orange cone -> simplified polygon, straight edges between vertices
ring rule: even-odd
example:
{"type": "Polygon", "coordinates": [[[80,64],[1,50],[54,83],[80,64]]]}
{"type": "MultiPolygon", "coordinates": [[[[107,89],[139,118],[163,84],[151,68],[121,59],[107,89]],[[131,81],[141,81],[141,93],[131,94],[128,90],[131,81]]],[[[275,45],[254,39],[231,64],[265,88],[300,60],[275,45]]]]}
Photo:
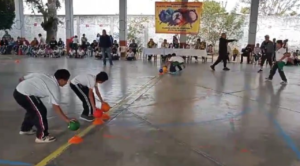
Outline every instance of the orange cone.
{"type": "Polygon", "coordinates": [[[102,125],[104,122],[102,119],[98,118],[97,118],[93,121],[93,125],[102,125]]]}
{"type": "Polygon", "coordinates": [[[104,120],[109,120],[110,118],[111,117],[107,114],[103,113],[102,118],[104,120]]]}
{"type": "Polygon", "coordinates": [[[75,136],[71,138],[71,140],[70,138],[68,142],[71,144],[78,144],[84,141],[83,140],[82,138],[78,136],[75,136]]]}

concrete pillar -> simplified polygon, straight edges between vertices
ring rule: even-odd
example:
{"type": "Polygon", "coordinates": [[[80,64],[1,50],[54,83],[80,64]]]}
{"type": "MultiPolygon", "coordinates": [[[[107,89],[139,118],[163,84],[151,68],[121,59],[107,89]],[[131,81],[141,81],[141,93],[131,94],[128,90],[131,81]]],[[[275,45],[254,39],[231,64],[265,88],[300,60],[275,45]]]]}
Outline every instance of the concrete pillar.
{"type": "Polygon", "coordinates": [[[252,45],[254,47],[256,40],[257,26],[258,16],[259,4],[259,0],[251,0],[250,16],[249,27],[248,40],[248,44],[252,45]]]}
{"type": "MultiPolygon", "coordinates": [[[[184,34],[180,34],[180,40],[179,38],[180,43],[180,47],[183,48],[185,48],[187,40],[187,36],[184,34]]],[[[180,0],[183,2],[187,2],[190,0],[180,0]]]]}
{"type": "Polygon", "coordinates": [[[120,42],[120,46],[127,46],[127,0],[119,0],[119,34],[120,42]]]}
{"type": "Polygon", "coordinates": [[[17,31],[19,31],[18,35],[20,36],[18,37],[25,37],[25,28],[24,13],[24,9],[23,0],[14,0],[15,6],[15,16],[16,14],[15,20],[15,24],[17,31]]]}
{"type": "Polygon", "coordinates": [[[74,36],[74,24],[73,7],[73,0],[66,0],[65,3],[65,16],[66,32],[66,39],[68,39],[74,36]]]}

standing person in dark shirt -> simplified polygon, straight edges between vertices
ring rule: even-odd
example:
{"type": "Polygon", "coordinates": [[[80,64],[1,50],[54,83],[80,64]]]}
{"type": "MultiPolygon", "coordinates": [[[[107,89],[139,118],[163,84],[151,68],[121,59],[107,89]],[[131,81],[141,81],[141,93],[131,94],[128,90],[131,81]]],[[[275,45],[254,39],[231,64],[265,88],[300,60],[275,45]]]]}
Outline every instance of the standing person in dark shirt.
{"type": "Polygon", "coordinates": [[[232,40],[227,40],[226,37],[227,39],[226,33],[222,33],[222,34],[219,40],[219,55],[217,61],[211,66],[210,66],[213,71],[215,70],[215,66],[222,61],[223,61],[224,66],[223,70],[226,71],[231,70],[226,66],[227,64],[228,56],[227,45],[229,42],[238,41],[234,39],[232,40]]]}
{"type": "Polygon", "coordinates": [[[53,49],[51,50],[55,49],[58,44],[55,38],[53,37],[50,42],[49,44],[51,49],[53,49]]]}
{"type": "Polygon", "coordinates": [[[271,69],[273,62],[273,57],[275,52],[274,47],[274,43],[270,40],[269,39],[269,35],[266,35],[265,37],[265,41],[261,44],[261,48],[262,56],[260,66],[260,70],[259,68],[258,73],[264,71],[262,70],[265,60],[266,62],[266,59],[269,64],[271,69]]]}
{"type": "Polygon", "coordinates": [[[135,55],[136,55],[138,46],[135,42],[135,41],[133,38],[131,45],[130,43],[129,47],[132,51],[134,54],[135,55]]]}
{"type": "Polygon", "coordinates": [[[103,59],[103,65],[106,66],[106,56],[104,55],[107,55],[109,59],[109,62],[111,66],[113,65],[112,61],[111,48],[112,46],[111,37],[107,35],[106,30],[104,30],[103,29],[102,34],[100,37],[99,43],[99,47],[101,48],[103,59]]]}

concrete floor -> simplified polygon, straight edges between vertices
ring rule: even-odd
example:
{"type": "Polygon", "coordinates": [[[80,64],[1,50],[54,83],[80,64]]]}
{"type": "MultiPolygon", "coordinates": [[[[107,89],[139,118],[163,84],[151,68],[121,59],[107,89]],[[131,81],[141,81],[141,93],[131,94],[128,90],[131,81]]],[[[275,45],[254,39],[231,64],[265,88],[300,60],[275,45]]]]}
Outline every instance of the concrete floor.
{"type": "MultiPolygon", "coordinates": [[[[158,76],[159,64],[140,61],[132,62],[116,62],[114,66],[104,68],[100,61],[89,59],[80,60],[72,59],[34,59],[28,58],[20,59],[20,63],[15,62],[16,58],[6,57],[1,57],[0,72],[0,130],[1,134],[0,151],[0,165],[35,165],[61,146],[76,133],[67,130],[67,126],[49,109],[50,134],[58,136],[58,141],[51,144],[34,144],[34,136],[19,136],[18,133],[24,112],[13,100],[12,93],[18,82],[18,78],[29,72],[41,72],[51,74],[58,68],[68,68],[73,76],[80,73],[96,73],[102,70],[109,72],[110,80],[101,86],[101,92],[105,100],[114,105],[127,96],[128,100],[112,113],[113,119],[109,122],[102,126],[98,126],[85,136],[82,144],[72,145],[48,164],[48,166],[68,166],[97,165],[122,166],[180,166],[184,165],[195,166],[298,166],[300,157],[300,136],[297,132],[300,128],[300,111],[298,107],[300,100],[300,67],[286,67],[285,70],[290,83],[284,87],[280,85],[280,79],[277,74],[272,83],[263,81],[268,74],[267,69],[261,74],[256,73],[258,67],[244,64],[228,64],[232,71],[226,72],[222,71],[222,63],[217,67],[217,71],[213,72],[209,70],[209,64],[189,64],[181,75],[174,76],[168,75],[158,76]]],[[[63,109],[70,117],[78,117],[82,109],[79,101],[68,87],[63,87],[62,91],[63,99],[63,109]]],[[[90,124],[82,122],[84,128],[90,124]]]]}

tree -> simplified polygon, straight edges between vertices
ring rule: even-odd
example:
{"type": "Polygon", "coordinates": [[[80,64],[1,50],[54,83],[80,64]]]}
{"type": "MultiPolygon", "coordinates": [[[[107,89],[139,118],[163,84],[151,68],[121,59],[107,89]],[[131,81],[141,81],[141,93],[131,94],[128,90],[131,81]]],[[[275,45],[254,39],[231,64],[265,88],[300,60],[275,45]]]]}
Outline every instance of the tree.
{"type": "Polygon", "coordinates": [[[138,47],[139,52],[142,47],[142,44],[141,39],[139,35],[144,33],[145,25],[145,24],[149,23],[149,21],[147,17],[143,17],[139,18],[133,18],[133,19],[129,21],[128,26],[127,35],[127,39],[130,41],[134,39],[138,46],[138,47]]]}
{"type": "MultiPolygon", "coordinates": [[[[260,5],[259,6],[259,13],[262,15],[288,15],[289,13],[299,9],[300,5],[300,1],[298,0],[259,0],[260,5]]],[[[251,0],[242,0],[240,1],[250,5],[251,5],[251,0]]]]}
{"type": "Polygon", "coordinates": [[[243,26],[245,22],[245,16],[237,14],[236,15],[237,7],[235,8],[229,13],[226,12],[226,3],[223,5],[217,2],[209,0],[205,0],[204,2],[203,0],[203,7],[202,14],[200,19],[201,19],[200,31],[198,35],[188,35],[188,42],[190,43],[194,43],[198,37],[199,38],[203,39],[208,43],[214,45],[216,44],[220,37],[221,33],[227,33],[227,35],[231,38],[240,39],[243,35],[243,26]]]}
{"type": "Polygon", "coordinates": [[[61,6],[60,0],[47,0],[47,3],[44,4],[43,0],[25,0],[26,3],[31,6],[33,13],[36,9],[37,11],[37,12],[42,14],[43,18],[43,23],[42,21],[41,25],[46,32],[47,33],[46,38],[46,42],[48,42],[50,41],[52,37],[57,37],[58,24],[61,23],[58,18],[57,15],[57,11],[61,6]]]}
{"type": "Polygon", "coordinates": [[[2,30],[11,29],[14,22],[15,16],[15,11],[14,0],[0,0],[0,30],[2,30]]]}

